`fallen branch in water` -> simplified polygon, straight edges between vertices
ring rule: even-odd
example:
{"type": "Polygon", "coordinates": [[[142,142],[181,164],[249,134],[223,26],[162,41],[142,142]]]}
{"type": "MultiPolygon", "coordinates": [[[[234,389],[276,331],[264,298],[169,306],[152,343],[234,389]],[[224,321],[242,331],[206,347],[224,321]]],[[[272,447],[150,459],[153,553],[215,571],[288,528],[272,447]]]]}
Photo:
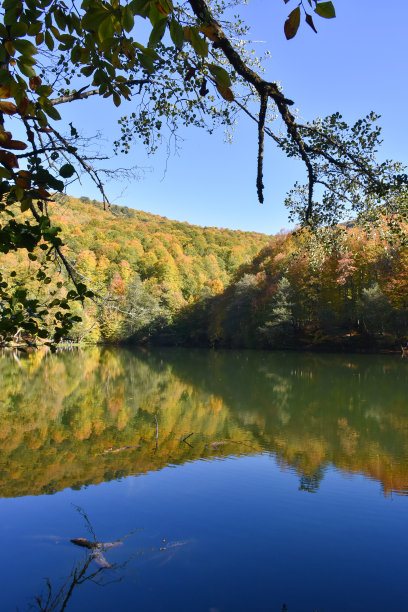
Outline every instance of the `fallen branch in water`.
{"type": "Polygon", "coordinates": [[[206,448],[210,448],[211,447],[215,449],[218,449],[219,446],[221,446],[229,444],[240,444],[244,445],[249,446],[245,441],[228,440],[226,441],[213,442],[208,446],[206,446],[206,448]]]}
{"type": "Polygon", "coordinates": [[[113,453],[117,453],[126,450],[128,450],[140,447],[140,445],[135,445],[131,446],[127,446],[114,449],[111,446],[109,449],[105,449],[103,452],[103,454],[113,453]]]}

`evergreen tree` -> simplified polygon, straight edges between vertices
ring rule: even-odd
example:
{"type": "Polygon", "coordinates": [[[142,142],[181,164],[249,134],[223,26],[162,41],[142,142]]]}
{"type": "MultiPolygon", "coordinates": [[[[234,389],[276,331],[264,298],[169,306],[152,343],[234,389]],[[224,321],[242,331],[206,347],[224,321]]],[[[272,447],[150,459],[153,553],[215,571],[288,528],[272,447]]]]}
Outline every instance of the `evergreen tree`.
{"type": "Polygon", "coordinates": [[[267,346],[279,348],[293,344],[294,330],[294,321],[292,311],[293,306],[292,301],[292,292],[290,283],[286,277],[282,277],[278,283],[277,290],[272,300],[265,324],[257,329],[267,346]]]}

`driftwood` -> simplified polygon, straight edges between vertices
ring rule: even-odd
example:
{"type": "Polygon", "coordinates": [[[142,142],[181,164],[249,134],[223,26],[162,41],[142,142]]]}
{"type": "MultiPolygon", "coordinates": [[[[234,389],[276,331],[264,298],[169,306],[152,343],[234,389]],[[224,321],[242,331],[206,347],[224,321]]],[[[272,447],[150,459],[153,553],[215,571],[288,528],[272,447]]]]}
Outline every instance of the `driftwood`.
{"type": "Polygon", "coordinates": [[[103,452],[104,454],[111,453],[117,453],[126,450],[134,449],[135,448],[140,447],[140,445],[134,445],[132,446],[127,446],[114,449],[111,446],[109,449],[105,449],[103,452]]]}
{"type": "Polygon", "coordinates": [[[112,567],[103,555],[103,552],[105,552],[111,548],[122,545],[122,541],[118,541],[110,543],[105,543],[94,541],[90,541],[84,538],[75,538],[70,540],[74,545],[80,546],[92,551],[90,557],[101,567],[107,569],[111,569],[112,567]]]}
{"type": "Polygon", "coordinates": [[[230,444],[242,444],[240,445],[250,446],[244,441],[229,440],[225,441],[218,441],[210,443],[210,445],[205,447],[208,448],[212,447],[213,449],[217,449],[221,446],[222,446],[230,444]]]}

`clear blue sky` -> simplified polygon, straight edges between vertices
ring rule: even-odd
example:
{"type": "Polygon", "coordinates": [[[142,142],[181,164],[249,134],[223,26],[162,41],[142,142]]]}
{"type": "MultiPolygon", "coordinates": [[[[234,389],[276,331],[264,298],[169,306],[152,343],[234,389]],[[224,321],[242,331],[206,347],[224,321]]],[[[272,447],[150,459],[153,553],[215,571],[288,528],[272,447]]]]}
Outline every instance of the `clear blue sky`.
{"type": "MultiPolygon", "coordinates": [[[[380,157],[397,159],[408,165],[406,137],[408,132],[407,40],[408,4],[405,0],[395,0],[389,4],[378,0],[335,1],[337,18],[330,20],[316,18],[317,35],[304,23],[295,39],[286,42],[283,32],[284,20],[295,0],[286,5],[282,0],[251,0],[249,5],[240,8],[241,15],[251,27],[250,39],[266,41],[255,46],[260,55],[269,48],[271,55],[265,76],[269,80],[280,80],[286,96],[293,99],[303,118],[308,120],[340,111],[347,121],[353,121],[373,110],[382,116],[384,145],[380,157]]],[[[258,204],[255,187],[257,140],[256,125],[243,117],[236,129],[233,145],[225,144],[223,130],[210,136],[203,131],[194,129],[181,132],[184,142],[179,156],[171,156],[167,161],[164,151],[147,158],[141,143],[136,143],[130,155],[112,161],[120,165],[137,165],[150,168],[139,180],[129,184],[110,182],[106,186],[112,202],[195,224],[258,231],[272,234],[289,225],[283,200],[295,180],[304,181],[304,170],[301,162],[287,161],[271,140],[267,139],[265,155],[265,204],[258,204]]],[[[95,99],[69,105],[70,119],[88,135],[101,128],[106,136],[105,150],[110,151],[118,115],[117,110],[95,99]]],[[[97,189],[87,180],[81,185],[71,185],[70,194],[100,199],[97,189]]]]}

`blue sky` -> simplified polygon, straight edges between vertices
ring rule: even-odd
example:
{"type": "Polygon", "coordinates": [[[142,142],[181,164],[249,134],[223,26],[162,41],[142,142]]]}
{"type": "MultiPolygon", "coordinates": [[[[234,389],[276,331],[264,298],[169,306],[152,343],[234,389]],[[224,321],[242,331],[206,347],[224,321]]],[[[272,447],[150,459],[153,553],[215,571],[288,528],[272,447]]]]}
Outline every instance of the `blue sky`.
{"type": "MultiPolygon", "coordinates": [[[[406,27],[408,20],[408,6],[405,0],[394,0],[391,4],[373,0],[361,0],[357,2],[335,1],[337,19],[326,20],[316,17],[317,35],[303,23],[297,37],[287,42],[283,33],[283,24],[288,13],[298,2],[291,0],[286,6],[282,0],[251,0],[249,5],[240,8],[241,17],[251,26],[250,39],[266,41],[255,46],[259,56],[269,49],[272,58],[267,62],[266,79],[280,81],[287,96],[293,99],[303,118],[308,120],[340,111],[346,120],[352,122],[372,110],[381,115],[384,143],[379,157],[397,159],[408,165],[406,137],[408,124],[407,50],[406,27]]],[[[164,150],[148,158],[141,144],[136,143],[129,155],[113,160],[113,165],[136,165],[147,168],[138,181],[127,184],[111,182],[106,185],[109,196],[114,203],[205,226],[214,226],[273,233],[289,226],[283,200],[296,179],[304,181],[304,170],[301,163],[287,160],[270,139],[266,142],[264,175],[265,203],[258,204],[255,185],[256,173],[257,135],[255,124],[243,116],[236,129],[233,145],[224,143],[223,129],[211,135],[197,129],[183,130],[180,134],[184,140],[179,155],[168,158],[164,150]]],[[[118,111],[113,106],[108,108],[100,101],[92,99],[70,105],[70,119],[87,134],[103,129],[106,139],[104,146],[108,152],[115,136],[118,111]]],[[[70,185],[69,193],[100,199],[97,190],[87,179],[82,185],[70,185]]]]}

